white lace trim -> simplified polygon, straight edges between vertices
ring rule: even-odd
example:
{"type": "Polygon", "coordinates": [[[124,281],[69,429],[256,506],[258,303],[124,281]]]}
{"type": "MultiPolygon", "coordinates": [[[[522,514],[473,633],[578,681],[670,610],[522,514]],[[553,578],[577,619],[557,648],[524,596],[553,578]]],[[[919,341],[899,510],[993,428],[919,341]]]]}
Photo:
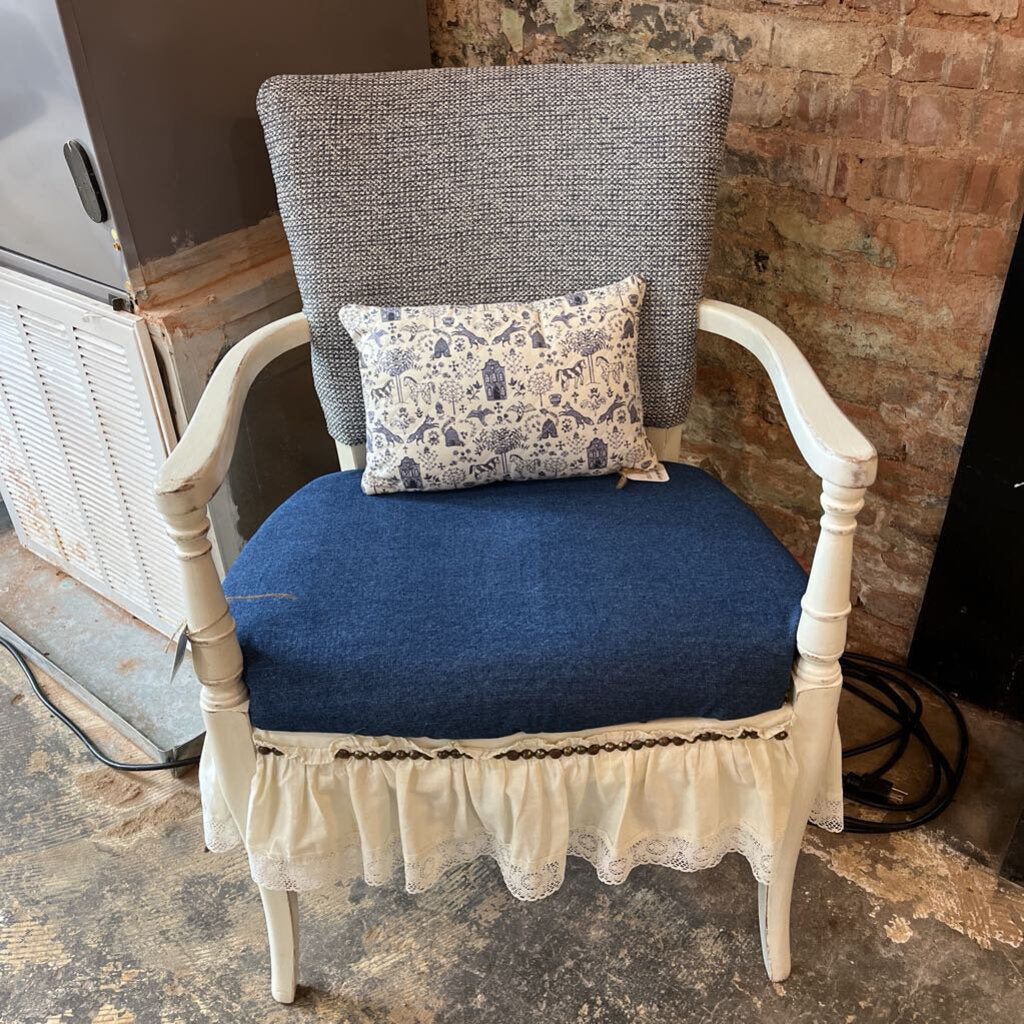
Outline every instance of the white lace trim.
{"type": "MultiPolygon", "coordinates": [[[[566,857],[539,864],[516,863],[507,846],[485,831],[469,838],[449,840],[423,856],[403,858],[401,839],[396,836],[388,846],[365,857],[357,842],[333,853],[305,858],[279,858],[263,853],[249,855],[254,881],[270,889],[304,891],[361,877],[370,886],[383,886],[391,883],[401,868],[404,872],[405,890],[413,895],[431,889],[449,870],[488,855],[497,863],[510,894],[521,901],[537,901],[552,895],[563,885],[566,857]]],[[[646,836],[635,841],[623,850],[615,849],[600,829],[576,828],[570,830],[566,854],[590,862],[603,884],[616,885],[624,883],[634,868],[644,865],[656,865],[688,873],[716,866],[726,854],[736,852],[745,857],[758,881],[769,882],[777,841],[766,840],[740,828],[732,828],[709,840],[697,841],[681,835],[646,836]]]]}
{"type": "MultiPolygon", "coordinates": [[[[608,843],[591,830],[575,829],[570,832],[567,855],[582,857],[594,866],[600,879],[610,885],[624,882],[633,868],[643,864],[653,864],[685,871],[701,870],[717,865],[726,853],[735,852],[745,856],[759,882],[770,879],[773,851],[762,839],[742,830],[732,830],[728,842],[720,836],[711,843],[695,844],[692,840],[676,836],[649,837],[633,844],[625,855],[614,856],[608,843]],[[603,843],[601,859],[592,853],[599,843],[603,843]],[[617,866],[628,865],[623,872],[617,866]]],[[[401,839],[396,836],[387,853],[373,858],[374,870],[364,870],[361,852],[356,843],[341,851],[311,859],[317,867],[300,865],[297,861],[258,854],[253,856],[253,874],[259,883],[272,888],[304,890],[353,879],[362,875],[369,885],[382,885],[393,877],[400,861],[401,839]],[[294,883],[287,880],[292,875],[297,879],[294,883]],[[385,863],[391,864],[385,869],[379,866],[385,863]]],[[[215,818],[204,803],[203,823],[205,846],[209,852],[222,853],[237,849],[243,843],[232,818],[215,818]]],[[[460,851],[444,855],[445,865],[438,874],[438,878],[448,869],[481,856],[491,856],[501,864],[504,859],[490,850],[495,843],[489,834],[483,832],[472,841],[449,842],[448,847],[460,851]],[[485,837],[491,841],[477,853],[466,854],[466,849],[475,849],[485,837]]],[[[810,812],[809,823],[828,832],[839,834],[844,831],[844,805],[842,800],[818,800],[810,812]]],[[[407,867],[406,886],[408,892],[423,891],[434,883],[411,885],[407,867]]],[[[418,865],[410,874],[422,879],[429,873],[418,865]]]]}
{"type": "Polygon", "coordinates": [[[234,821],[224,808],[224,814],[215,814],[211,808],[209,800],[204,797],[203,802],[203,820],[204,842],[207,851],[217,853],[229,852],[241,845],[242,840],[234,821]]]}
{"type": "Polygon", "coordinates": [[[812,807],[809,816],[809,822],[817,827],[829,832],[838,834],[844,832],[844,803],[842,798],[827,798],[819,796],[812,807]]]}

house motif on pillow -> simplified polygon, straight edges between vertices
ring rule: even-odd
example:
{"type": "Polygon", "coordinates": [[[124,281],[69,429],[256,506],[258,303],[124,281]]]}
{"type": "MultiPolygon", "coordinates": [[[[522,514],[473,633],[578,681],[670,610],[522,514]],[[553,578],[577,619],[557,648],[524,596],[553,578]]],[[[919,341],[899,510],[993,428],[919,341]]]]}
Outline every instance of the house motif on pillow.
{"type": "Polygon", "coordinates": [[[603,440],[598,437],[594,437],[587,448],[588,468],[592,470],[607,468],[607,446],[603,440]]]}
{"type": "Polygon", "coordinates": [[[422,482],[420,468],[416,461],[409,457],[404,457],[399,465],[399,473],[403,486],[407,489],[422,489],[422,482]]]}
{"type": "Polygon", "coordinates": [[[507,398],[507,391],[504,368],[495,359],[491,358],[485,364],[482,372],[486,397],[490,401],[500,401],[507,398]]]}

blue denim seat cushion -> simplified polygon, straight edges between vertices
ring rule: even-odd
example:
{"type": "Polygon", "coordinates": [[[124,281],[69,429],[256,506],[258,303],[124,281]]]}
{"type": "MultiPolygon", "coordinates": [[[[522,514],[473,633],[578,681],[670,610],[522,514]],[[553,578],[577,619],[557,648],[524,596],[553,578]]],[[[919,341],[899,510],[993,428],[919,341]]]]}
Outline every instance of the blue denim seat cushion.
{"type": "Polygon", "coordinates": [[[634,482],[619,490],[614,476],[503,484],[458,491],[366,497],[360,490],[360,472],[335,473],[312,481],[276,510],[248,543],[224,583],[243,649],[252,723],[266,729],[461,739],[582,729],[681,716],[733,719],[779,708],[787,696],[805,573],[754,512],[720,483],[699,469],[673,464],[668,484],[634,482]]]}

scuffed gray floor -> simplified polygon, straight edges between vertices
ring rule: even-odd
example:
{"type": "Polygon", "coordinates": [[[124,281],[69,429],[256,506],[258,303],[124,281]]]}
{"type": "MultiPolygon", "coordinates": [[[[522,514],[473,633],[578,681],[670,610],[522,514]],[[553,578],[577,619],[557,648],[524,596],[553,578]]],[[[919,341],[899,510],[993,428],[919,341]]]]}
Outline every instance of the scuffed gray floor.
{"type": "MultiPolygon", "coordinates": [[[[503,1022],[774,1022],[1017,1022],[1022,1002],[1024,891],[999,880],[992,867],[1020,792],[1014,786],[1024,754],[1020,728],[975,716],[977,767],[959,808],[940,829],[883,839],[810,833],[798,872],[793,934],[794,975],[782,986],[767,982],[760,962],[755,886],[745,862],[734,856],[698,876],[642,868],[623,887],[605,887],[583,863],[572,861],[561,893],[536,905],[515,902],[488,861],[453,872],[433,891],[416,897],[359,883],[302,898],[301,989],[293,1008],[271,1002],[261,909],[241,856],[203,853],[195,779],[116,775],[93,763],[35,701],[0,651],[0,1021],[181,1024],[267,1022],[503,1022]]],[[[99,738],[123,755],[131,752],[78,707],[99,738]]]]}

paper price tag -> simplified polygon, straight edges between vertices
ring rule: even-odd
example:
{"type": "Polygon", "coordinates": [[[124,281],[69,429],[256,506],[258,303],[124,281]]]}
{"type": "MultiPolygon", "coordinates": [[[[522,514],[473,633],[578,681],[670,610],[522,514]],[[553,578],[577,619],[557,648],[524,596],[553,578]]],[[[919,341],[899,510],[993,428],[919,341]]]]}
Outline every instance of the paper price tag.
{"type": "Polygon", "coordinates": [[[646,470],[631,468],[625,468],[620,471],[620,486],[625,486],[624,481],[631,480],[662,483],[668,481],[669,477],[665,466],[659,462],[652,467],[646,470]]]}
{"type": "Polygon", "coordinates": [[[188,642],[188,633],[187,624],[183,622],[180,626],[176,634],[176,643],[173,660],[170,672],[169,681],[172,683],[183,661],[185,652],[188,642]]]}

